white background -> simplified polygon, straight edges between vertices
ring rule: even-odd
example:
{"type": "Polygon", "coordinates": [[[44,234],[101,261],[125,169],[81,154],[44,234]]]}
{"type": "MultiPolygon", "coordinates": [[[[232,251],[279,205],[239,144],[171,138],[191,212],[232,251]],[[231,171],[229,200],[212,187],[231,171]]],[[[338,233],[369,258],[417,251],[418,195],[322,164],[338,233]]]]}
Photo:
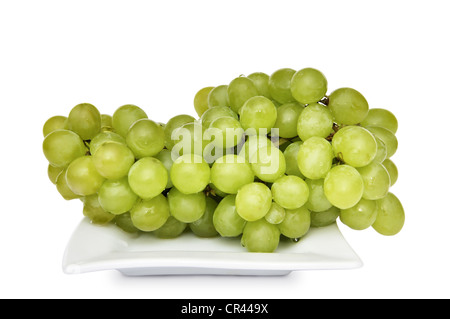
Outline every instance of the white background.
{"type": "Polygon", "coordinates": [[[0,1],[0,120],[1,138],[0,297],[5,298],[441,298],[450,298],[449,204],[449,83],[450,66],[448,1],[233,1],[0,1]],[[205,86],[227,84],[235,77],[257,71],[270,73],[281,67],[295,68],[314,67],[326,74],[330,91],[343,86],[353,87],[365,95],[371,107],[387,108],[396,114],[399,121],[399,150],[393,157],[401,176],[391,191],[400,198],[407,213],[404,230],[396,237],[384,237],[371,230],[355,231],[339,225],[346,239],[364,262],[364,267],[355,270],[295,272],[286,277],[233,277],[191,276],[128,278],[115,271],[100,272],[69,276],[62,272],[61,263],[67,241],[82,217],[81,202],[65,202],[47,178],[47,164],[42,152],[42,126],[47,118],[57,114],[66,115],[74,105],[83,102],[93,103],[104,113],[112,114],[117,107],[129,103],[142,107],[152,119],[163,122],[180,113],[195,115],[192,102],[196,91],[205,86]]]}

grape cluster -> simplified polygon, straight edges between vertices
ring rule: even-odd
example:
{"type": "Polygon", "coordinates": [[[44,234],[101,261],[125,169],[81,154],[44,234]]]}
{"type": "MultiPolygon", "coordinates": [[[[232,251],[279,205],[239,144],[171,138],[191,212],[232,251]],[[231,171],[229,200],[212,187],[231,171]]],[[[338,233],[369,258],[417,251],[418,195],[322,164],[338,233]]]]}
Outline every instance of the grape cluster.
{"type": "Polygon", "coordinates": [[[261,72],[235,78],[227,85],[201,88],[194,96],[194,107],[199,118],[184,114],[175,116],[164,124],[150,120],[144,110],[134,105],[122,105],[111,116],[102,114],[90,103],[77,104],[67,116],[53,116],[44,125],[43,153],[49,162],[48,176],[65,200],[82,199],[84,213],[95,225],[114,223],[127,232],[150,232],[160,238],[174,238],[189,230],[201,237],[241,237],[241,243],[249,252],[274,252],[282,238],[297,240],[307,234],[311,227],[323,227],[339,221],[353,229],[362,230],[371,227],[384,236],[396,235],[402,228],[405,220],[404,209],[397,197],[389,191],[398,178],[397,167],[391,159],[399,146],[395,134],[399,125],[396,118],[388,109],[370,108],[364,96],[353,88],[340,88],[327,95],[328,84],[324,75],[316,69],[308,68],[297,71],[286,67],[268,75],[261,72]]]}

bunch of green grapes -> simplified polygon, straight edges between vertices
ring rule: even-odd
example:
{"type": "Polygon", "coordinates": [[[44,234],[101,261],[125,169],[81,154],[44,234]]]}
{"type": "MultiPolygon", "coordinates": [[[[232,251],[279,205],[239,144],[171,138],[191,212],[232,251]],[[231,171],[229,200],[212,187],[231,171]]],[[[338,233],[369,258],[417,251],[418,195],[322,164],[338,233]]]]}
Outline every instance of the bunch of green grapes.
{"type": "Polygon", "coordinates": [[[312,227],[325,227],[339,220],[352,229],[362,230],[370,227],[382,235],[391,236],[400,232],[404,225],[405,215],[401,202],[389,191],[398,179],[398,170],[391,158],[397,151],[397,119],[389,110],[378,108],[369,109],[368,103],[361,93],[351,88],[340,88],[328,94],[328,82],[321,72],[312,68],[297,70],[283,68],[269,75],[261,72],[235,78],[229,84],[204,87],[194,95],[194,107],[197,117],[185,114],[175,116],[163,124],[149,119],[145,111],[134,105],[122,105],[111,115],[102,115],[94,105],[86,103],[75,106],[67,116],[54,116],[45,122],[43,152],[49,163],[47,174],[65,200],[80,199],[83,203],[83,214],[96,224],[113,223],[125,231],[134,233],[149,232],[160,238],[174,238],[189,230],[199,237],[240,237],[241,245],[251,252],[275,252],[284,237],[296,242],[308,233],[312,227]]]}

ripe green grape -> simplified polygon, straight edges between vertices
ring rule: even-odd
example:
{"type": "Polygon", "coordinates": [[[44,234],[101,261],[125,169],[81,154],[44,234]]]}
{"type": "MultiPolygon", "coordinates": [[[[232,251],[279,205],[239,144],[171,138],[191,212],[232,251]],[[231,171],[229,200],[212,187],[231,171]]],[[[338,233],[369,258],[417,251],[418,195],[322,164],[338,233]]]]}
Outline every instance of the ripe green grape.
{"type": "Polygon", "coordinates": [[[69,187],[74,193],[79,195],[86,196],[94,194],[99,190],[104,181],[104,177],[100,175],[95,166],[93,161],[92,156],[84,156],[76,159],[68,166],[66,174],[67,183],[69,187]]]}
{"type": "Polygon", "coordinates": [[[264,217],[266,221],[272,224],[277,225],[281,223],[284,219],[286,214],[286,210],[275,202],[272,202],[272,203],[271,207],[269,211],[264,217]]]}
{"type": "Polygon", "coordinates": [[[340,215],[340,209],[334,206],[333,206],[328,209],[324,211],[318,212],[311,212],[311,227],[324,227],[332,224],[336,222],[337,219],[340,215]]]}
{"type": "Polygon", "coordinates": [[[391,157],[396,153],[398,146],[398,141],[394,133],[393,133],[387,129],[381,127],[369,126],[371,127],[366,127],[367,130],[371,132],[374,136],[379,138],[386,146],[387,152],[386,158],[390,158],[391,157]]]}
{"type": "Polygon", "coordinates": [[[305,181],[309,188],[309,197],[306,206],[310,211],[315,212],[321,212],[329,209],[333,206],[329,201],[325,195],[324,190],[324,179],[317,179],[315,180],[307,179],[305,181]]]}
{"type": "Polygon", "coordinates": [[[227,91],[229,100],[229,104],[231,108],[234,112],[239,113],[240,109],[249,98],[256,96],[258,96],[259,93],[253,81],[246,77],[239,77],[232,80],[228,86],[227,91]]]}
{"type": "Polygon", "coordinates": [[[219,190],[228,194],[236,194],[241,187],[254,181],[254,174],[251,166],[243,157],[232,154],[228,154],[216,160],[211,169],[211,181],[219,190]]]}
{"type": "Polygon", "coordinates": [[[340,216],[340,220],[346,225],[351,228],[355,230],[363,230],[369,228],[374,222],[377,216],[377,202],[372,200],[368,200],[363,198],[354,206],[350,208],[341,210],[340,216]]]}
{"type": "Polygon", "coordinates": [[[297,163],[301,173],[307,178],[312,179],[319,179],[324,178],[331,168],[334,156],[331,144],[325,139],[320,137],[319,137],[311,137],[302,144],[300,145],[297,157],[297,163]]]}
{"type": "Polygon", "coordinates": [[[209,108],[208,105],[208,96],[210,92],[215,88],[213,87],[207,87],[200,89],[196,94],[194,98],[194,108],[199,117],[201,117],[204,112],[209,108]]]}
{"type": "Polygon", "coordinates": [[[301,103],[305,104],[309,104],[317,102],[321,100],[325,95],[327,91],[327,81],[324,75],[319,71],[315,69],[311,68],[304,68],[304,69],[297,71],[293,76],[290,83],[292,96],[301,103]]]}
{"type": "Polygon", "coordinates": [[[206,210],[206,199],[205,194],[201,192],[193,194],[185,194],[179,191],[177,188],[173,187],[168,194],[168,201],[171,215],[181,222],[187,223],[191,223],[201,218],[206,210]]]}
{"type": "Polygon", "coordinates": [[[348,126],[339,130],[333,137],[332,144],[334,152],[337,158],[354,167],[362,167],[367,165],[373,161],[377,153],[377,143],[373,135],[367,130],[358,126],[348,126]]]}
{"type": "Polygon", "coordinates": [[[246,222],[238,213],[236,207],[236,195],[228,195],[222,199],[215,210],[213,217],[213,223],[215,228],[219,234],[223,237],[235,237],[241,235],[245,226],[246,222]]]}
{"type": "Polygon", "coordinates": [[[59,167],[67,167],[71,162],[77,158],[85,155],[87,150],[85,145],[83,141],[80,136],[75,133],[71,131],[65,130],[56,130],[46,136],[43,142],[43,151],[46,158],[52,166],[59,167]]]}
{"type": "Polygon", "coordinates": [[[68,186],[66,176],[67,168],[66,168],[59,174],[56,181],[56,185],[57,189],[60,194],[65,200],[69,200],[81,198],[83,196],[74,193],[68,186]]]}
{"type": "Polygon", "coordinates": [[[231,117],[237,120],[238,119],[238,115],[230,108],[226,106],[214,106],[209,109],[202,115],[201,119],[201,123],[205,128],[209,128],[212,122],[217,119],[221,117],[225,117],[226,116],[231,117]]]}
{"type": "Polygon", "coordinates": [[[228,89],[228,85],[219,85],[211,90],[208,95],[207,100],[208,108],[212,108],[218,106],[230,107],[229,106],[228,89]]]}
{"type": "Polygon", "coordinates": [[[263,147],[258,149],[251,160],[252,169],[255,175],[264,182],[268,182],[272,183],[285,174],[286,168],[286,163],[283,152],[281,152],[278,148],[271,146],[263,147]]]}
{"type": "Polygon", "coordinates": [[[279,244],[280,238],[280,231],[277,226],[272,224],[263,219],[251,222],[247,222],[244,228],[243,233],[241,240],[241,244],[250,252],[269,253],[274,252],[277,248],[279,244]]]}
{"type": "Polygon", "coordinates": [[[392,160],[388,159],[386,159],[382,164],[387,170],[389,174],[390,178],[390,186],[392,187],[396,182],[398,178],[398,169],[394,162],[392,160]]]}
{"type": "Polygon", "coordinates": [[[139,200],[133,207],[130,212],[130,214],[133,224],[139,229],[143,231],[148,232],[153,231],[163,226],[166,222],[170,215],[169,209],[169,205],[167,199],[161,194],[153,198],[144,200],[139,200]]]}
{"type": "Polygon", "coordinates": [[[296,71],[292,69],[288,68],[284,68],[277,70],[270,75],[269,80],[269,91],[272,98],[282,104],[292,102],[296,101],[295,100],[292,95],[291,90],[291,80],[296,71]]]}
{"type": "Polygon", "coordinates": [[[247,162],[252,163],[252,160],[254,155],[259,148],[270,147],[275,147],[271,140],[266,137],[268,136],[262,135],[250,135],[240,150],[238,154],[239,156],[244,157],[247,162]]]}
{"type": "Polygon", "coordinates": [[[52,183],[56,185],[57,179],[58,177],[64,169],[65,168],[60,167],[56,167],[49,164],[48,166],[47,173],[49,178],[52,183]]]}
{"type": "Polygon", "coordinates": [[[164,149],[154,157],[160,160],[166,169],[168,173],[168,181],[165,189],[170,188],[174,185],[173,184],[171,180],[170,175],[171,168],[173,164],[172,154],[171,151],[167,150],[168,149],[164,149]]]}
{"type": "Polygon", "coordinates": [[[112,116],[107,114],[101,114],[101,131],[104,132],[108,132],[113,131],[112,120],[112,116]]]}
{"type": "Polygon", "coordinates": [[[299,117],[302,112],[305,108],[302,104],[295,102],[291,102],[282,105],[277,108],[277,118],[273,128],[279,129],[278,133],[280,137],[285,138],[292,138],[298,135],[297,130],[297,125],[299,117]]]}
{"type": "Polygon", "coordinates": [[[286,172],[284,172],[288,175],[294,175],[299,177],[304,178],[303,174],[300,171],[297,160],[298,154],[300,147],[303,143],[302,141],[297,141],[288,145],[286,149],[285,148],[284,153],[286,164],[286,172]]]}
{"type": "Polygon", "coordinates": [[[380,199],[386,196],[389,191],[390,185],[390,177],[388,172],[386,168],[380,163],[373,162],[368,165],[357,169],[363,179],[364,183],[363,199],[374,200],[380,199]]]}
{"type": "Polygon", "coordinates": [[[398,131],[398,123],[397,119],[393,113],[385,109],[378,108],[374,108],[369,110],[367,115],[365,119],[360,124],[365,127],[372,126],[382,127],[389,130],[394,134],[398,131]]]}
{"type": "Polygon", "coordinates": [[[172,150],[172,149],[176,142],[172,139],[172,135],[173,131],[179,128],[185,124],[195,122],[195,118],[189,115],[182,114],[173,117],[167,122],[164,129],[165,139],[165,144],[167,148],[167,149],[172,150]]]}
{"type": "Polygon", "coordinates": [[[173,131],[172,136],[172,141],[175,143],[171,151],[177,155],[181,155],[196,154],[202,156],[205,151],[205,148],[208,146],[210,137],[206,134],[206,128],[197,122],[185,124],[178,128],[173,131]]]}
{"type": "Polygon", "coordinates": [[[298,136],[304,141],[314,136],[319,137],[325,138],[329,136],[332,131],[333,127],[333,121],[332,116],[329,109],[318,103],[314,103],[305,107],[303,111],[299,116],[296,128],[298,136]]]}
{"type": "Polygon", "coordinates": [[[349,125],[354,125],[362,122],[366,117],[368,113],[369,107],[367,102],[363,95],[359,92],[351,88],[341,88],[336,90],[329,95],[329,102],[328,106],[336,122],[340,124],[349,125]]]}
{"type": "Polygon", "coordinates": [[[309,188],[305,181],[299,177],[295,176],[283,176],[275,181],[272,185],[271,190],[272,190],[273,200],[282,207],[286,209],[294,209],[299,208],[305,204],[308,200],[309,196],[309,188]]]}
{"type": "Polygon", "coordinates": [[[100,203],[104,210],[111,213],[115,215],[119,215],[127,212],[131,210],[135,203],[138,197],[133,191],[129,185],[127,177],[121,178],[123,179],[112,181],[114,180],[106,180],[100,188],[98,192],[98,198],[100,203]]]}
{"type": "Polygon", "coordinates": [[[270,99],[272,98],[270,93],[269,86],[269,76],[266,74],[262,72],[256,72],[247,76],[247,78],[251,79],[256,87],[258,92],[258,95],[263,96],[264,96],[270,99]]]}
{"type": "Polygon", "coordinates": [[[309,210],[304,206],[293,210],[286,210],[286,214],[285,218],[282,223],[278,225],[282,235],[292,239],[296,239],[302,237],[307,234],[310,228],[311,224],[311,214],[309,210]]]}
{"type": "Polygon", "coordinates": [[[98,200],[98,194],[94,194],[84,198],[83,213],[84,216],[88,217],[93,224],[104,225],[112,221],[116,216],[104,210],[101,206],[98,200]]]}
{"type": "Polygon", "coordinates": [[[362,197],[364,189],[364,183],[362,178],[358,171],[355,168],[348,165],[340,165],[332,168],[324,179],[324,191],[325,195],[331,204],[341,209],[346,209],[354,206],[359,202],[362,197]]]}
{"type": "Polygon", "coordinates": [[[131,167],[135,162],[135,157],[132,151],[125,145],[121,143],[115,142],[105,142],[97,149],[96,153],[92,156],[93,162],[97,171],[106,179],[116,180],[121,178],[127,175],[131,167]]]}
{"type": "Polygon", "coordinates": [[[164,129],[159,125],[153,121],[149,119],[140,119],[133,123],[129,129],[128,133],[126,137],[126,142],[128,146],[137,158],[149,157],[154,156],[160,152],[164,147],[165,142],[164,129]]]}
{"type": "Polygon", "coordinates": [[[401,203],[397,197],[393,193],[388,193],[387,196],[377,201],[377,216],[375,221],[372,225],[373,229],[374,229],[379,233],[386,236],[391,236],[395,235],[399,233],[403,227],[405,222],[405,214],[404,209],[401,203]]]}
{"type": "Polygon", "coordinates": [[[187,224],[182,222],[178,220],[172,216],[170,216],[164,225],[158,229],[154,231],[154,233],[158,238],[162,238],[167,239],[179,237],[185,230],[187,226],[187,224]]]}
{"type": "Polygon", "coordinates": [[[181,192],[185,194],[194,194],[203,191],[210,182],[210,168],[208,164],[201,156],[193,154],[185,154],[175,160],[170,171],[170,175],[173,185],[181,192]]]}
{"type": "Polygon", "coordinates": [[[214,137],[213,143],[215,147],[220,148],[232,148],[237,145],[242,141],[244,134],[244,130],[238,120],[228,116],[218,118],[211,123],[209,131],[209,134],[212,134],[214,137]]]}
{"type": "Polygon", "coordinates": [[[58,130],[67,130],[68,128],[68,121],[67,117],[63,116],[53,116],[46,121],[43,127],[43,136],[45,137],[52,132],[58,130]]]}
{"type": "Polygon", "coordinates": [[[374,136],[377,143],[377,152],[373,160],[373,162],[381,163],[386,159],[387,155],[387,149],[385,144],[382,140],[375,136],[374,136]]]}
{"type": "Polygon", "coordinates": [[[277,117],[277,109],[272,101],[262,96],[256,96],[248,99],[243,105],[239,112],[240,116],[240,121],[242,126],[244,130],[253,129],[257,131],[260,129],[264,129],[269,130],[274,127],[277,117]]]}
{"type": "Polygon", "coordinates": [[[91,104],[87,103],[83,103],[75,106],[71,111],[68,117],[68,126],[70,130],[76,133],[84,140],[90,140],[98,134],[101,130],[101,117],[100,113],[96,107],[91,104]]]}
{"type": "Polygon", "coordinates": [[[106,132],[102,132],[94,137],[91,141],[89,145],[90,149],[90,154],[94,156],[97,150],[103,143],[110,142],[117,142],[126,145],[126,142],[124,138],[118,134],[110,131],[104,131],[106,132]]]}
{"type": "Polygon", "coordinates": [[[213,216],[218,204],[215,200],[210,197],[206,197],[206,208],[205,212],[201,218],[189,224],[190,228],[194,234],[200,237],[214,237],[218,235],[218,233],[214,226],[213,221],[213,216]]]}
{"type": "Polygon", "coordinates": [[[115,220],[114,218],[115,225],[127,233],[132,234],[137,234],[141,231],[139,229],[135,227],[131,219],[130,213],[128,212],[123,214],[117,215],[115,215],[115,220]]]}
{"type": "Polygon", "coordinates": [[[140,108],[135,105],[128,104],[120,107],[115,111],[112,117],[112,124],[115,131],[117,133],[125,138],[131,125],[139,119],[148,118],[147,114],[140,108]]]}
{"type": "Polygon", "coordinates": [[[147,157],[139,160],[132,165],[129,171],[128,176],[129,185],[135,194],[144,199],[152,198],[160,194],[166,188],[168,180],[168,172],[162,163],[158,159],[151,157],[147,157]]]}
{"type": "Polygon", "coordinates": [[[272,194],[270,189],[266,185],[262,183],[255,182],[243,186],[239,190],[236,196],[236,208],[238,213],[241,217],[247,221],[254,221],[259,219],[265,216],[269,211],[271,207],[272,203],[272,194]]]}

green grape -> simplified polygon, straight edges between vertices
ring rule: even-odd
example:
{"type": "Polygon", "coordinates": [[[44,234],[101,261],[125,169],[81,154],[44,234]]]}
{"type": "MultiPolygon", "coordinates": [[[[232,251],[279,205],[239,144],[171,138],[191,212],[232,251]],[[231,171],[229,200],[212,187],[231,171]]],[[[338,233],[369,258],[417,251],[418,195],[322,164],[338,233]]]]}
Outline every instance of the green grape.
{"type": "Polygon", "coordinates": [[[247,76],[247,78],[251,79],[256,87],[258,92],[258,95],[263,96],[264,96],[270,99],[272,98],[269,89],[269,76],[266,74],[262,72],[256,72],[247,76]]]}
{"type": "Polygon", "coordinates": [[[212,183],[210,183],[209,186],[210,190],[209,191],[212,196],[219,197],[219,199],[226,197],[226,196],[230,194],[224,192],[220,190],[212,183]]]}
{"type": "Polygon", "coordinates": [[[395,184],[398,179],[398,171],[397,167],[393,161],[389,159],[386,159],[382,164],[387,170],[389,174],[390,178],[390,185],[391,187],[395,184]]]}
{"type": "Polygon", "coordinates": [[[216,160],[211,169],[211,181],[219,190],[228,194],[236,194],[241,187],[254,181],[254,174],[251,165],[242,157],[232,154],[228,154],[216,160]]]}
{"type": "Polygon", "coordinates": [[[133,207],[130,212],[130,214],[133,224],[139,229],[143,231],[148,232],[153,231],[163,226],[166,222],[170,215],[169,209],[169,205],[166,197],[161,194],[153,198],[144,200],[139,200],[133,207]]]}
{"type": "Polygon", "coordinates": [[[283,138],[287,138],[289,139],[294,137],[298,135],[297,130],[297,126],[298,120],[300,115],[304,109],[304,106],[296,102],[292,102],[281,105],[277,109],[277,118],[275,123],[273,127],[279,130],[278,135],[283,138]]]}
{"type": "Polygon", "coordinates": [[[230,107],[234,112],[239,113],[240,108],[242,107],[247,100],[254,96],[258,96],[259,92],[258,92],[257,88],[252,80],[246,77],[239,77],[232,80],[228,86],[227,90],[229,101],[230,107]]]}
{"type": "Polygon", "coordinates": [[[390,185],[390,177],[388,172],[386,168],[380,163],[373,162],[368,165],[357,169],[363,179],[364,183],[363,199],[374,200],[380,199],[386,196],[389,191],[390,185]]]}
{"type": "Polygon", "coordinates": [[[185,194],[179,191],[177,188],[173,187],[168,194],[168,201],[171,215],[181,222],[187,223],[191,223],[201,218],[206,210],[206,198],[205,193],[201,192],[193,194],[185,194]]]}
{"type": "Polygon", "coordinates": [[[168,182],[168,172],[162,163],[158,159],[151,157],[146,157],[139,160],[131,166],[128,175],[128,181],[131,188],[138,196],[144,199],[152,198],[162,193],[166,187],[168,182]]]}
{"type": "Polygon", "coordinates": [[[76,133],[84,140],[90,140],[100,133],[101,129],[101,117],[100,113],[96,107],[91,104],[87,103],[83,103],[75,106],[71,111],[68,117],[68,126],[70,130],[76,133]]]}
{"type": "Polygon", "coordinates": [[[187,226],[187,224],[177,220],[177,219],[172,216],[170,216],[164,225],[158,229],[154,231],[154,234],[159,238],[169,239],[179,237],[185,230],[187,226]]]}
{"type": "Polygon", "coordinates": [[[300,171],[306,178],[313,179],[319,179],[324,178],[331,168],[333,159],[334,157],[332,147],[330,143],[326,139],[318,137],[311,137],[299,146],[299,150],[297,156],[297,163],[300,171]]]}
{"type": "Polygon", "coordinates": [[[284,219],[286,214],[286,210],[275,202],[272,202],[272,203],[271,207],[269,211],[264,217],[266,221],[272,224],[277,225],[281,223],[284,219]]]}
{"type": "Polygon", "coordinates": [[[389,158],[393,156],[396,152],[398,147],[398,141],[394,133],[384,128],[380,127],[370,126],[372,127],[366,127],[366,129],[372,133],[375,137],[377,137],[386,145],[387,153],[386,157],[389,158]]]}
{"type": "Polygon", "coordinates": [[[364,189],[364,183],[362,178],[358,171],[355,168],[348,165],[340,165],[332,168],[324,179],[324,191],[325,195],[331,204],[341,209],[346,209],[354,206],[359,202],[362,197],[364,189]]]}
{"type": "Polygon", "coordinates": [[[67,169],[63,169],[63,170],[58,176],[56,182],[56,186],[58,191],[65,200],[69,200],[81,198],[82,196],[79,195],[74,193],[69,187],[67,183],[66,175],[67,169]]]}
{"type": "Polygon", "coordinates": [[[324,192],[324,179],[317,179],[315,180],[307,179],[305,181],[309,188],[309,197],[306,206],[310,211],[315,212],[320,212],[328,210],[333,206],[328,200],[324,192]]]}
{"type": "Polygon", "coordinates": [[[206,132],[206,128],[197,122],[185,124],[179,128],[175,129],[172,134],[172,139],[175,144],[172,149],[172,152],[178,155],[196,154],[201,156],[204,152],[209,143],[209,137],[206,132]]]}
{"type": "Polygon", "coordinates": [[[231,117],[226,116],[218,118],[211,123],[210,127],[209,134],[213,134],[214,138],[212,142],[215,147],[222,148],[232,148],[237,145],[242,141],[244,135],[244,131],[239,121],[231,117]]]}
{"type": "Polygon", "coordinates": [[[135,157],[132,151],[125,145],[121,143],[115,142],[105,142],[97,149],[96,153],[92,156],[93,162],[98,173],[107,179],[116,180],[121,178],[127,175],[131,167],[135,162],[135,157]]]}
{"type": "Polygon", "coordinates": [[[178,115],[171,118],[166,124],[164,129],[165,139],[165,144],[167,148],[167,149],[172,150],[172,149],[176,142],[172,139],[172,135],[173,131],[179,128],[185,124],[195,122],[195,118],[189,115],[181,114],[183,115],[178,115]]]}
{"type": "Polygon", "coordinates": [[[336,220],[340,215],[340,209],[334,206],[332,206],[332,207],[324,211],[318,212],[311,212],[311,227],[324,227],[332,224],[336,222],[336,220]]]}
{"type": "Polygon", "coordinates": [[[283,152],[281,152],[278,148],[271,146],[259,148],[253,156],[251,163],[252,168],[255,175],[264,182],[268,182],[272,183],[285,174],[286,168],[286,163],[283,152]]]}
{"type": "Polygon", "coordinates": [[[160,152],[164,147],[165,140],[164,129],[159,125],[153,121],[149,119],[140,119],[133,123],[129,129],[128,133],[126,137],[126,142],[128,146],[137,158],[149,157],[154,156],[160,152]]]}
{"type": "Polygon", "coordinates": [[[98,200],[98,194],[94,194],[89,196],[85,197],[84,201],[83,210],[83,215],[89,218],[93,224],[102,225],[108,224],[110,222],[115,218],[115,215],[105,211],[101,206],[98,200]]]}
{"type": "Polygon", "coordinates": [[[173,184],[171,180],[170,175],[171,168],[173,164],[172,154],[171,151],[167,150],[168,149],[164,149],[154,157],[159,160],[160,160],[166,169],[168,173],[168,181],[166,186],[166,190],[168,188],[172,188],[173,184]]]}
{"type": "Polygon", "coordinates": [[[256,97],[249,98],[243,105],[239,112],[240,116],[240,121],[242,126],[244,130],[253,129],[257,131],[261,129],[269,130],[274,127],[277,117],[277,109],[271,101],[265,97],[261,96],[254,96],[256,97]]]}
{"type": "Polygon", "coordinates": [[[277,226],[272,224],[263,219],[251,222],[247,222],[244,228],[243,233],[241,240],[241,244],[250,252],[269,253],[274,252],[277,248],[279,244],[280,238],[280,231],[277,226]]]}
{"type": "Polygon", "coordinates": [[[210,168],[208,164],[201,156],[193,154],[185,154],[175,160],[170,171],[170,175],[173,185],[181,192],[185,194],[194,194],[203,191],[210,182],[210,168]]]}
{"type": "Polygon", "coordinates": [[[354,125],[362,122],[366,118],[369,108],[367,101],[361,93],[351,88],[341,88],[336,90],[329,95],[329,102],[328,106],[336,122],[340,124],[349,125],[354,125]]]}
{"type": "Polygon", "coordinates": [[[210,92],[215,88],[213,87],[204,87],[197,92],[194,98],[194,106],[195,110],[199,117],[201,117],[204,112],[208,109],[208,96],[210,92]]]}
{"type": "Polygon", "coordinates": [[[298,118],[296,128],[298,136],[304,141],[310,138],[315,136],[325,138],[329,136],[333,129],[333,121],[331,113],[329,109],[318,103],[314,103],[305,107],[303,111],[298,118]]]}
{"type": "Polygon", "coordinates": [[[385,109],[377,108],[372,108],[374,109],[369,109],[368,113],[365,119],[360,124],[365,127],[371,126],[382,127],[389,130],[394,134],[398,131],[398,121],[393,113],[385,109]]]}
{"type": "Polygon", "coordinates": [[[82,196],[86,196],[94,194],[99,190],[105,180],[103,176],[100,175],[95,166],[93,161],[92,156],[84,156],[76,159],[69,165],[67,169],[66,176],[67,183],[69,187],[74,193],[82,196]]]}
{"type": "Polygon", "coordinates": [[[111,116],[107,114],[101,114],[101,131],[104,132],[108,132],[113,130],[112,121],[112,116],[111,116]]]}
{"type": "Polygon", "coordinates": [[[294,102],[295,100],[292,95],[291,90],[291,80],[296,71],[292,69],[288,68],[283,68],[276,71],[270,75],[269,80],[269,91],[272,98],[282,104],[288,103],[290,102],[294,102]]]}
{"type": "Polygon", "coordinates": [[[116,215],[114,222],[115,222],[116,226],[117,226],[124,231],[130,234],[136,234],[140,232],[140,230],[134,226],[133,221],[132,223],[131,217],[129,212],[120,215],[116,215]]]}
{"type": "Polygon", "coordinates": [[[348,126],[341,129],[333,136],[332,143],[335,156],[346,163],[354,167],[362,167],[367,165],[373,161],[377,153],[377,143],[373,135],[367,130],[358,126],[348,126]]]}
{"type": "Polygon", "coordinates": [[[256,152],[259,148],[270,147],[275,147],[271,140],[266,137],[268,136],[262,135],[250,135],[252,136],[248,136],[248,138],[239,152],[238,155],[245,158],[246,162],[252,163],[253,156],[254,156],[256,152]]]}
{"type": "Polygon", "coordinates": [[[309,210],[304,206],[293,210],[286,210],[286,215],[282,223],[281,222],[278,226],[282,235],[292,239],[296,239],[302,237],[307,234],[311,226],[311,214],[309,210]]]}
{"type": "Polygon", "coordinates": [[[51,182],[56,185],[57,179],[58,177],[64,169],[64,168],[52,166],[50,163],[47,170],[48,176],[51,182]]]}
{"type": "Polygon", "coordinates": [[[68,121],[67,117],[63,116],[53,116],[46,121],[43,127],[43,136],[45,137],[52,132],[58,130],[67,130],[68,128],[68,121]]]}
{"type": "Polygon", "coordinates": [[[292,96],[301,103],[305,104],[309,104],[314,103],[319,101],[326,95],[327,89],[327,80],[323,74],[318,70],[311,68],[304,68],[304,69],[297,71],[293,76],[290,83],[292,96]]]}
{"type": "Polygon", "coordinates": [[[106,180],[100,188],[98,192],[98,199],[100,204],[104,210],[111,213],[115,215],[123,214],[130,211],[139,197],[134,193],[129,184],[127,177],[121,178],[123,179],[112,181],[114,180],[106,180]]]}
{"type": "Polygon", "coordinates": [[[212,122],[216,119],[227,116],[233,118],[237,120],[238,119],[238,115],[230,108],[226,106],[216,106],[209,109],[202,115],[201,119],[201,123],[205,128],[209,128],[212,122]]]}
{"type": "Polygon", "coordinates": [[[52,166],[59,167],[67,167],[71,162],[77,158],[85,155],[87,150],[85,145],[82,139],[75,133],[71,131],[65,130],[56,130],[46,136],[43,142],[43,151],[46,158],[52,166]]]}
{"type": "Polygon", "coordinates": [[[236,207],[236,195],[228,195],[221,200],[218,205],[214,212],[213,219],[213,223],[215,228],[219,234],[223,237],[236,237],[242,234],[246,222],[238,213],[236,207]]]}
{"type": "Polygon", "coordinates": [[[266,185],[262,183],[255,182],[243,186],[239,190],[236,196],[236,208],[238,213],[241,217],[247,221],[254,221],[259,219],[265,216],[269,211],[271,207],[272,203],[272,194],[270,189],[266,185]]]}
{"type": "Polygon", "coordinates": [[[274,201],[281,206],[286,209],[294,209],[298,208],[302,206],[308,201],[309,195],[309,188],[305,181],[299,177],[295,176],[283,176],[274,182],[271,188],[274,201]]]}
{"type": "Polygon", "coordinates": [[[377,143],[377,152],[374,159],[373,158],[373,162],[381,163],[386,159],[387,155],[387,150],[386,146],[382,140],[375,136],[374,136],[377,143]]]}
{"type": "Polygon", "coordinates": [[[115,131],[117,133],[125,138],[131,125],[139,119],[148,118],[147,114],[142,109],[135,105],[128,104],[120,107],[115,111],[112,117],[112,124],[115,131]]]}
{"type": "Polygon", "coordinates": [[[97,150],[103,143],[110,142],[114,142],[121,143],[125,145],[126,145],[126,142],[124,138],[118,134],[113,132],[108,131],[102,132],[94,137],[91,141],[89,147],[90,145],[90,154],[94,156],[97,150]]]}
{"type": "Polygon", "coordinates": [[[194,234],[200,237],[214,237],[218,235],[218,233],[214,226],[213,221],[214,212],[219,204],[215,200],[210,197],[206,197],[206,208],[205,212],[201,218],[189,224],[190,229],[192,230],[194,234]]]}
{"type": "Polygon", "coordinates": [[[305,177],[304,176],[300,171],[297,160],[298,154],[300,147],[303,143],[302,141],[297,141],[292,143],[284,150],[284,154],[286,163],[286,174],[289,175],[294,175],[299,177],[303,179],[305,177]]]}
{"type": "Polygon", "coordinates": [[[208,108],[212,108],[218,106],[220,106],[229,107],[228,90],[228,85],[219,85],[211,90],[208,95],[207,100],[208,108]]]}
{"type": "Polygon", "coordinates": [[[376,218],[377,214],[377,202],[372,200],[368,200],[363,198],[354,206],[350,208],[341,210],[340,217],[340,221],[352,229],[357,230],[363,230],[369,228],[374,222],[376,218]]]}
{"type": "Polygon", "coordinates": [[[377,201],[377,216],[375,221],[372,225],[373,230],[374,229],[379,233],[386,236],[391,236],[395,235],[399,233],[403,227],[405,222],[405,213],[402,205],[398,198],[392,193],[388,193],[387,196],[377,201]]]}

